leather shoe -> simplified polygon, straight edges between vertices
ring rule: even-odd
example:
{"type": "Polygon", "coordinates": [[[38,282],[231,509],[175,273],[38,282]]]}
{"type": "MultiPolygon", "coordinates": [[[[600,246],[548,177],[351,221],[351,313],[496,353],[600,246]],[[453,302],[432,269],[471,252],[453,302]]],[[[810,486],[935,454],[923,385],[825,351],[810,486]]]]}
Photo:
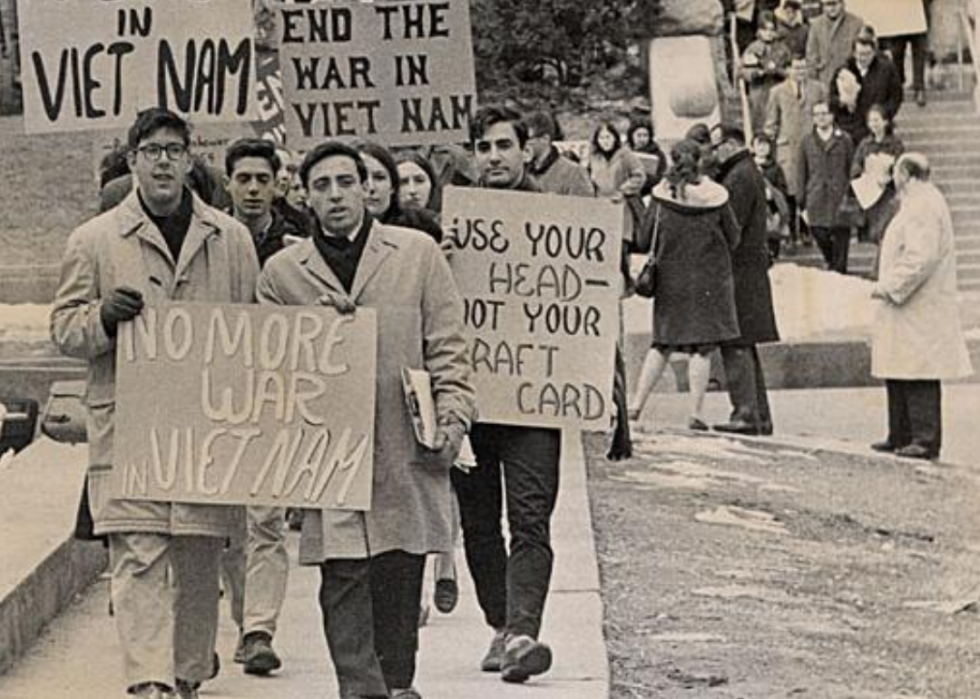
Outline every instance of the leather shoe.
{"type": "Polygon", "coordinates": [[[526,635],[517,635],[509,638],[506,644],[501,671],[501,677],[505,682],[518,683],[524,683],[530,676],[541,674],[550,669],[552,662],[552,652],[549,646],[526,635]]]}
{"type": "Polygon", "coordinates": [[[702,420],[696,417],[691,417],[688,422],[688,429],[694,431],[709,431],[708,425],[702,420]]]}
{"type": "Polygon", "coordinates": [[[481,670],[484,672],[500,672],[502,665],[506,642],[506,635],[505,631],[501,629],[496,631],[489,648],[481,663],[481,670]]]}
{"type": "Polygon", "coordinates": [[[937,458],[937,455],[933,454],[931,450],[919,444],[911,444],[894,450],[895,455],[900,457],[914,459],[931,460],[937,458]]]}
{"type": "Polygon", "coordinates": [[[876,442],[870,445],[870,447],[873,451],[885,453],[890,453],[894,452],[899,448],[895,444],[888,440],[884,440],[882,441],[876,442]]]}
{"type": "Polygon", "coordinates": [[[436,581],[434,593],[434,604],[438,611],[444,614],[451,613],[455,608],[458,602],[459,592],[457,581],[453,579],[444,578],[436,581]]]}
{"type": "Polygon", "coordinates": [[[719,424],[714,425],[714,430],[724,433],[757,436],[760,430],[754,425],[744,420],[733,420],[727,423],[719,424]]]}
{"type": "Polygon", "coordinates": [[[914,95],[916,104],[920,107],[925,107],[927,103],[926,95],[924,90],[918,89],[920,90],[916,90],[914,95]]]}
{"type": "Polygon", "coordinates": [[[177,678],[176,683],[176,697],[179,699],[199,699],[198,689],[200,686],[200,682],[193,682],[177,678]]]}
{"type": "Polygon", "coordinates": [[[281,667],[281,662],[271,645],[271,638],[266,633],[254,632],[245,635],[244,672],[248,674],[259,675],[266,675],[281,667]]]}

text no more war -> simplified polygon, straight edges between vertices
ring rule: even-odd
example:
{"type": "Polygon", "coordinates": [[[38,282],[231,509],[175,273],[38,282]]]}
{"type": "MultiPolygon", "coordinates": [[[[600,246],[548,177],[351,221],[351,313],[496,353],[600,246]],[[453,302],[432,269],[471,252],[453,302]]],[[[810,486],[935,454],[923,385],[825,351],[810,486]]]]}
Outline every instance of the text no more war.
{"type": "Polygon", "coordinates": [[[611,248],[612,238],[600,227],[525,221],[515,234],[502,219],[456,217],[447,228],[457,248],[481,253],[486,258],[485,296],[474,295],[470,284],[464,297],[464,321],[473,332],[470,349],[471,362],[476,375],[488,374],[515,379],[513,403],[522,415],[595,421],[606,416],[606,392],[583,380],[558,381],[555,373],[569,374],[568,368],[561,372],[563,350],[577,341],[615,336],[616,328],[603,323],[602,309],[582,298],[591,289],[609,289],[606,260],[619,258],[611,248]],[[501,336],[507,329],[513,329],[523,340],[501,336]],[[519,317],[519,328],[514,326],[514,313],[519,317]],[[594,277],[587,274],[592,267],[597,272],[594,277]],[[554,342],[542,341],[554,337],[554,342]]]}
{"type": "MultiPolygon", "coordinates": [[[[289,55],[282,68],[291,72],[297,93],[322,93],[332,96],[329,100],[321,99],[321,94],[311,94],[309,99],[292,98],[290,106],[304,138],[371,136],[396,130],[400,133],[429,133],[464,130],[473,109],[473,95],[468,93],[419,95],[424,88],[432,88],[429,55],[423,52],[393,54],[382,59],[366,55],[289,55]],[[380,91],[386,92],[385,102],[377,98],[342,98],[342,91],[380,91]],[[393,99],[396,90],[408,90],[410,94],[393,99]],[[381,70],[376,70],[376,60],[387,61],[381,70]]],[[[288,55],[290,45],[311,46],[326,44],[337,46],[354,42],[361,46],[370,47],[393,41],[421,41],[420,48],[432,41],[448,42],[453,39],[449,21],[450,3],[444,1],[364,5],[364,11],[373,12],[378,22],[369,36],[357,36],[358,27],[353,10],[348,7],[281,8],[281,44],[288,55]]]]}
{"type": "Polygon", "coordinates": [[[155,493],[160,491],[196,502],[234,493],[257,502],[273,502],[298,495],[312,507],[319,503],[329,487],[337,494],[330,505],[343,507],[371,446],[369,435],[349,427],[333,430],[319,408],[328,402],[329,381],[350,372],[352,367],[338,359],[350,316],[339,316],[329,321],[320,313],[299,311],[294,315],[270,313],[257,325],[248,313],[217,307],[210,310],[203,336],[196,336],[193,320],[185,307],[145,308],[121,344],[124,361],[134,361],[138,347],[144,362],[183,362],[196,350],[202,354],[198,402],[209,427],[170,427],[164,435],[155,426],[148,430],[149,456],[145,461],[123,460],[123,497],[145,497],[152,482],[155,493]],[[241,468],[247,454],[253,463],[261,441],[267,445],[260,467],[245,474],[241,468]],[[213,366],[233,358],[245,368],[221,371],[219,380],[213,366]],[[276,424],[272,440],[264,439],[263,425],[276,424]]]}

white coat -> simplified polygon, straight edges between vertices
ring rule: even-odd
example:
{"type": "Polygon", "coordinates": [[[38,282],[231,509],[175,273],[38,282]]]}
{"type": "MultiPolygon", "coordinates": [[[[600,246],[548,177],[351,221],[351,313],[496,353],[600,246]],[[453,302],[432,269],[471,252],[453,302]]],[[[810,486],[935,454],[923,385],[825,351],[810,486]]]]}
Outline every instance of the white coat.
{"type": "Polygon", "coordinates": [[[956,264],[952,221],[947,204],[938,189],[929,182],[910,180],[902,193],[899,211],[886,230],[881,246],[880,272],[876,290],[886,298],[878,301],[873,331],[872,358],[872,375],[883,379],[916,380],[954,379],[971,375],[972,368],[961,326],[957,301],[956,264]]]}

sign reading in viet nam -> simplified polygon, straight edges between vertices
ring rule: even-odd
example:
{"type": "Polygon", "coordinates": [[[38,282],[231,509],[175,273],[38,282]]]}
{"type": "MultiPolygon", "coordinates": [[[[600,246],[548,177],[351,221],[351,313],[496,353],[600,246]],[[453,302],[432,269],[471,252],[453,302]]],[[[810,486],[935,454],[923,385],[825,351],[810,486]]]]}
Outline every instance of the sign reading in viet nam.
{"type": "Polygon", "coordinates": [[[133,322],[122,324],[118,340],[115,427],[114,497],[160,501],[285,506],[363,510],[370,509],[375,407],[376,318],[371,309],[359,309],[355,315],[340,315],[330,308],[250,305],[171,304],[146,307],[133,322]]]}
{"type": "Polygon", "coordinates": [[[294,150],[307,150],[325,140],[367,139],[391,146],[461,142],[468,139],[468,120],[475,103],[475,79],[468,0],[387,0],[381,3],[358,0],[335,0],[307,5],[280,5],[279,46],[284,95],[287,144],[294,150]]]}
{"type": "Polygon", "coordinates": [[[454,237],[457,247],[451,259],[454,275],[462,295],[481,420],[490,422],[607,429],[610,415],[615,351],[619,325],[620,264],[624,206],[600,199],[480,189],[448,188],[444,195],[443,222],[447,235],[454,237]]]}
{"type": "Polygon", "coordinates": [[[19,3],[19,18],[26,131],[33,133],[129,127],[139,110],[162,105],[196,122],[249,120],[255,116],[255,65],[251,0],[34,0],[19,3]]]}

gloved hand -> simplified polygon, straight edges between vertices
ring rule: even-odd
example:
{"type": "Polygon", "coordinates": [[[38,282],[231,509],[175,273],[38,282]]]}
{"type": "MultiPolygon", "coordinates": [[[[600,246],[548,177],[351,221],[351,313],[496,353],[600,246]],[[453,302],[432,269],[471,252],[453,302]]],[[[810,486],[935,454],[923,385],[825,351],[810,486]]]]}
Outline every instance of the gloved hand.
{"type": "Polygon", "coordinates": [[[131,320],[140,313],[144,305],[142,294],[137,290],[123,286],[112,289],[102,300],[100,311],[100,319],[109,337],[116,337],[119,322],[131,320]]]}
{"type": "Polygon", "coordinates": [[[436,455],[437,462],[448,470],[453,466],[459,453],[463,439],[467,432],[466,426],[457,418],[453,416],[448,416],[441,419],[439,424],[430,450],[436,455]]]}
{"type": "Polygon", "coordinates": [[[356,304],[347,296],[333,291],[328,291],[319,297],[320,305],[333,307],[340,313],[345,315],[354,313],[357,308],[356,304]]]}

